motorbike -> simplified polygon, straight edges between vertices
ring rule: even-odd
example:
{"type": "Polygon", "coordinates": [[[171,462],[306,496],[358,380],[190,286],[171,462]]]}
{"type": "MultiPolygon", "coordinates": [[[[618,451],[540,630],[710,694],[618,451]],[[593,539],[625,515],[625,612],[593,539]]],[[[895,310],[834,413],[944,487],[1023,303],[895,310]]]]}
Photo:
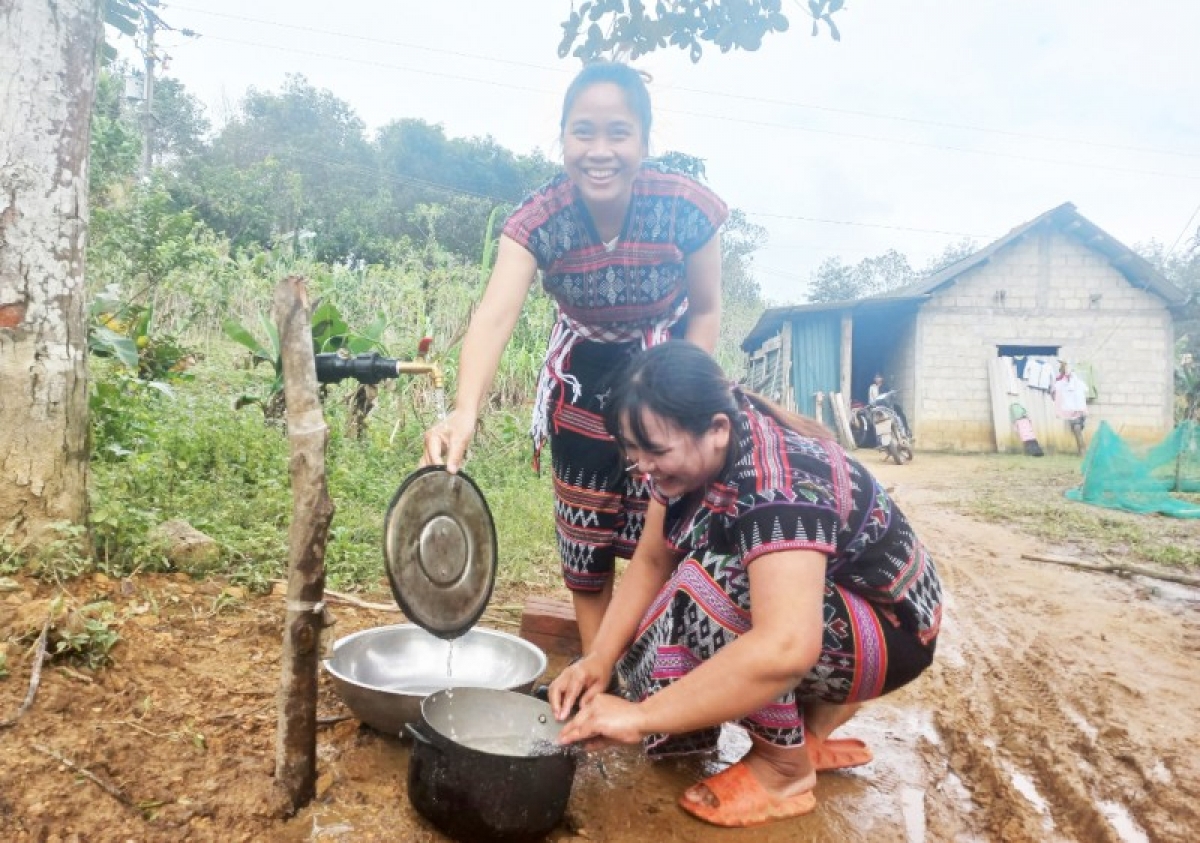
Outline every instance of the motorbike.
{"type": "Polygon", "coordinates": [[[895,408],[895,389],[881,394],[871,402],[854,407],[851,413],[850,426],[856,445],[861,448],[873,447],[885,454],[885,462],[889,457],[898,465],[913,460],[912,437],[905,423],[895,408]]]}

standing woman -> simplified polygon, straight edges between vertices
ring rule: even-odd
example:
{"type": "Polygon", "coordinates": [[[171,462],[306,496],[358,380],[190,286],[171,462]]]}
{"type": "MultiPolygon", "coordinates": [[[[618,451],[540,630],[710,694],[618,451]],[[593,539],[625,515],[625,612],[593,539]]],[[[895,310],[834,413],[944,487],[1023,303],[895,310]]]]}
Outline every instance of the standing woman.
{"type": "Polygon", "coordinates": [[[646,484],[623,471],[619,449],[603,425],[606,380],[631,354],[675,336],[685,337],[710,353],[717,343],[720,312],[720,241],[717,233],[729,212],[718,196],[691,178],[646,162],[652,115],[649,94],[640,73],[621,63],[588,64],[575,78],[565,94],[561,123],[564,171],[528,198],[505,222],[492,275],[463,342],[454,412],[426,433],[423,464],[445,464],[453,473],[462,463],[503,352],[537,271],[542,270],[544,289],[555,298],[559,310],[538,384],[532,431],[536,454],[549,437],[553,463],[557,537],[566,587],[570,588],[585,653],[589,648],[612,594],[615,556],[629,557],[640,535],[647,504],[646,484]]]}
{"type": "Polygon", "coordinates": [[[687,342],[672,341],[648,350],[631,362],[614,387],[605,422],[651,484],[652,497],[645,530],[590,651],[556,678],[548,696],[559,720],[582,704],[560,735],[564,742],[604,739],[643,744],[654,755],[713,749],[723,722],[737,721],[751,733],[752,748],[743,760],[685,792],[679,803],[689,813],[720,826],[748,826],[801,815],[814,809],[817,772],[866,764],[873,756],[862,741],[829,737],[852,717],[861,703],[890,692],[917,678],[932,662],[941,616],[941,587],[933,562],[905,517],[875,478],[833,442],[827,429],[732,386],[709,355],[687,342]],[[614,665],[625,682],[628,700],[603,693],[614,665]]]}

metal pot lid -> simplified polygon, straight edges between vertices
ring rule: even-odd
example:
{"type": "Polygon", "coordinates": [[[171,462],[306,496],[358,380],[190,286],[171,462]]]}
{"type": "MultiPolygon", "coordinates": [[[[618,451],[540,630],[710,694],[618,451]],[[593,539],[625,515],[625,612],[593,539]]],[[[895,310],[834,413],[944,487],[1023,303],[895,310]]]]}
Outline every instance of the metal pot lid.
{"type": "Polygon", "coordinates": [[[388,508],[384,528],[384,550],[387,573],[393,594],[407,618],[435,636],[448,639],[459,637],[473,626],[484,611],[493,590],[497,564],[497,541],[493,519],[485,500],[475,483],[464,473],[449,474],[442,466],[429,466],[407,476],[388,508]]]}

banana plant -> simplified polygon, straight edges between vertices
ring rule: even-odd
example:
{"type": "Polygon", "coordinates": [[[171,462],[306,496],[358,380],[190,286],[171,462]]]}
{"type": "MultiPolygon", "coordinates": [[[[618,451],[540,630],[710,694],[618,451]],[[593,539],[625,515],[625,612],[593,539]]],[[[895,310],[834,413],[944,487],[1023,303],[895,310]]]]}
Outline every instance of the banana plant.
{"type": "MultiPolygon", "coordinates": [[[[267,362],[273,369],[273,380],[263,394],[245,394],[235,401],[236,410],[251,404],[260,404],[267,419],[278,419],[282,417],[285,407],[283,399],[283,366],[281,345],[277,327],[261,313],[259,319],[261,332],[267,339],[261,340],[242,324],[232,319],[225,320],[223,327],[225,334],[250,352],[253,366],[267,362]]],[[[388,322],[382,313],[368,326],[360,331],[352,330],[334,304],[327,302],[319,302],[313,313],[311,321],[314,355],[343,350],[352,355],[376,350],[387,353],[381,338],[388,322]]]]}

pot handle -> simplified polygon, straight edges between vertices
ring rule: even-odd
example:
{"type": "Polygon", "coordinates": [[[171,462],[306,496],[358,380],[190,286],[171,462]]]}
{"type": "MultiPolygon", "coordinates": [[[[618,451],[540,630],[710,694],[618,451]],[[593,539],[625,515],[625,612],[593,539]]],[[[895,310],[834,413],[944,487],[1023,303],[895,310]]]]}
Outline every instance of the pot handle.
{"type": "Polygon", "coordinates": [[[428,735],[414,723],[410,722],[405,724],[405,728],[414,741],[432,748],[437,748],[428,735]]]}

